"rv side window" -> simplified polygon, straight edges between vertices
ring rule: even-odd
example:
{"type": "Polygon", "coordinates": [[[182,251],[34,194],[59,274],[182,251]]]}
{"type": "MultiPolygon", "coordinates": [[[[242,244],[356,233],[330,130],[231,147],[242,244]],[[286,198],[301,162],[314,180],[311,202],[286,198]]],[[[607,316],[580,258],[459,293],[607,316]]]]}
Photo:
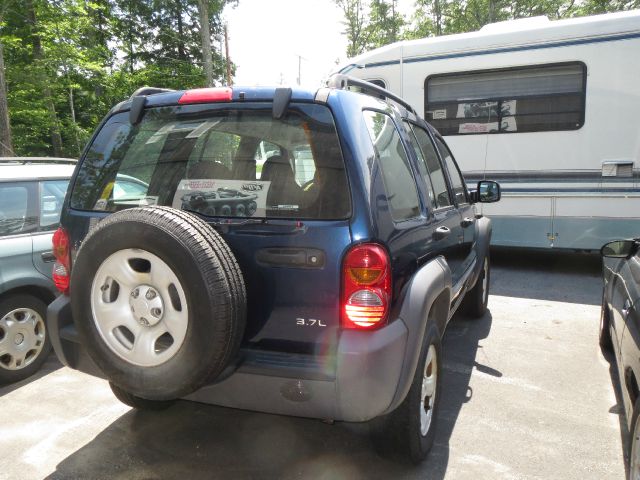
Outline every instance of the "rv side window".
{"type": "Polygon", "coordinates": [[[371,79],[367,81],[382,88],[386,89],[386,85],[384,81],[380,79],[371,79]]]}
{"type": "Polygon", "coordinates": [[[581,63],[571,63],[513,68],[498,70],[471,72],[429,76],[425,83],[425,110],[427,119],[443,135],[479,134],[571,130],[579,129],[584,124],[586,66],[581,63]]]}

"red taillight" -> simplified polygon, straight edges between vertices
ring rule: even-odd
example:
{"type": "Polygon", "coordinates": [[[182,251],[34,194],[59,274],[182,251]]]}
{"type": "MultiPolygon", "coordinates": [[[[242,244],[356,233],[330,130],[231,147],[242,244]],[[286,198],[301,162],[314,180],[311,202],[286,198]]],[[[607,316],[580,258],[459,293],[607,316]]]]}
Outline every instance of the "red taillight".
{"type": "Polygon", "coordinates": [[[69,238],[67,232],[61,227],[56,230],[53,236],[53,253],[56,259],[53,269],[53,279],[55,284],[59,291],[66,295],[69,291],[70,279],[70,257],[69,238]]]}
{"type": "Polygon", "coordinates": [[[378,244],[360,244],[351,249],[347,254],[343,262],[343,281],[341,309],[342,307],[342,324],[343,328],[368,330],[378,328],[385,324],[391,299],[391,281],[390,262],[387,252],[378,244]]]}
{"type": "Polygon", "coordinates": [[[180,104],[189,104],[215,102],[231,101],[233,94],[231,87],[217,87],[215,88],[204,88],[189,90],[184,93],[180,98],[178,102],[180,104]]]}

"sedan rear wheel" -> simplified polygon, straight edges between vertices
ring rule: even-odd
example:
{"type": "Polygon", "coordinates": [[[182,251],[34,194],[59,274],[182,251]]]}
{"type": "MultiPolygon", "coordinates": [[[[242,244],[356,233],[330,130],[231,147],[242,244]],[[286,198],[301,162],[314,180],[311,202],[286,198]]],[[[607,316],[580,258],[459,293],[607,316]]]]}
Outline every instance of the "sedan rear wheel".
{"type": "Polygon", "coordinates": [[[51,349],[46,328],[45,318],[46,306],[41,300],[32,296],[20,294],[21,295],[11,295],[0,301],[0,383],[6,383],[18,381],[28,377],[37,371],[46,359],[51,349]]]}

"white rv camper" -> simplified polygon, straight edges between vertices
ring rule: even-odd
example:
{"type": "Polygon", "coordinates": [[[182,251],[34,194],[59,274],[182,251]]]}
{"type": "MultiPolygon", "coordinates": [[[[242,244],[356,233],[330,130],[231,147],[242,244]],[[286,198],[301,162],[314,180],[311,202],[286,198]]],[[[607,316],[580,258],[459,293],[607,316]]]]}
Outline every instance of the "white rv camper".
{"type": "Polygon", "coordinates": [[[501,246],[595,250],[611,239],[640,236],[640,10],[628,12],[557,21],[539,17],[487,25],[477,32],[395,43],[353,58],[339,72],[377,83],[405,99],[446,137],[470,185],[482,178],[498,180],[504,189],[502,202],[482,207],[494,221],[493,244],[501,246]]]}

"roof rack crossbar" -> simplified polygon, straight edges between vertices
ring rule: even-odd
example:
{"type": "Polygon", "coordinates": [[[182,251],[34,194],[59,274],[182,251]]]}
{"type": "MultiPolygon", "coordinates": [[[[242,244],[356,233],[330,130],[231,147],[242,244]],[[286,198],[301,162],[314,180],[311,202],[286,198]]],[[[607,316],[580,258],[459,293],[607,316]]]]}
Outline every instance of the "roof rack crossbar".
{"type": "Polygon", "coordinates": [[[373,96],[379,96],[391,100],[400,105],[412,113],[417,116],[416,112],[412,106],[404,100],[391,92],[377,85],[345,74],[336,73],[336,74],[331,75],[327,81],[327,86],[330,88],[342,89],[344,90],[351,86],[359,87],[362,91],[362,93],[373,96]]]}
{"type": "Polygon", "coordinates": [[[173,89],[153,87],[142,87],[133,92],[130,99],[136,98],[135,97],[152,95],[160,93],[172,92],[176,90],[173,89]]]}
{"type": "Polygon", "coordinates": [[[66,158],[50,157],[0,157],[0,163],[6,164],[9,163],[17,164],[38,163],[46,163],[69,164],[77,164],[77,159],[66,158]]]}

